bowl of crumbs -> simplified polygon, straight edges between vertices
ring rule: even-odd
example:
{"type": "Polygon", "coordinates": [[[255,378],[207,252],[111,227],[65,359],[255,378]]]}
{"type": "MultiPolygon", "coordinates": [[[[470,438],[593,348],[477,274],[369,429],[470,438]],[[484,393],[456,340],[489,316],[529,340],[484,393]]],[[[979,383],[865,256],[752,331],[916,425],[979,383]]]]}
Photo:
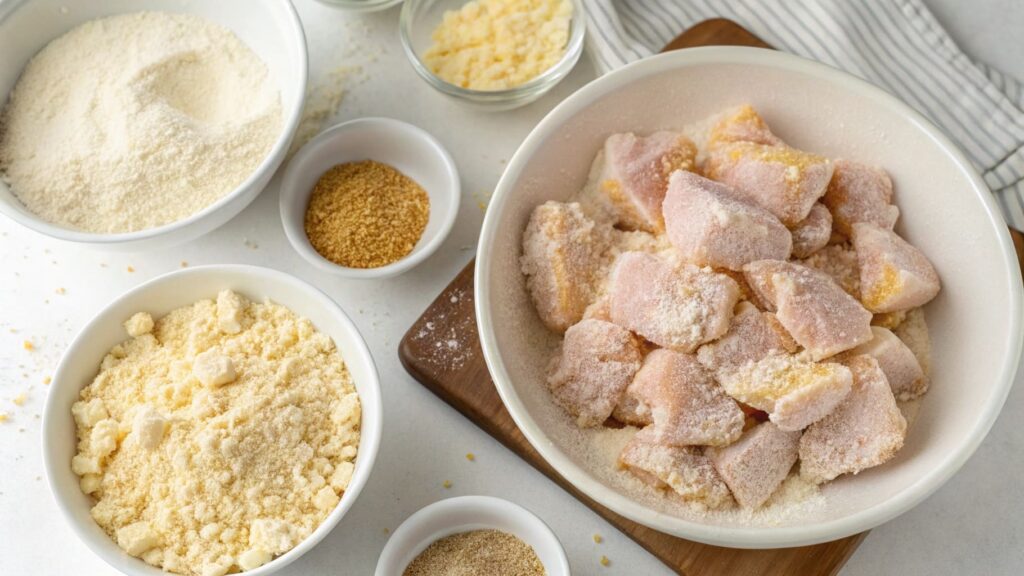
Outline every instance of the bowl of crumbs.
{"type": "Polygon", "coordinates": [[[354,325],[335,302],[315,288],[285,273],[258,266],[200,266],[163,275],[127,292],[98,313],[71,343],[57,368],[44,412],[44,458],[49,484],[59,508],[82,541],[113,568],[133,576],[168,574],[203,576],[236,573],[269,574],[289,564],[322,540],[351,508],[370,475],[381,439],[382,409],[378,377],[371,355],[354,325]]]}
{"type": "Polygon", "coordinates": [[[0,153],[0,212],[32,230],[59,239],[108,249],[143,250],[185,242],[215,229],[242,211],[263,189],[285,157],[302,113],[306,87],[307,59],[304,31],[292,4],[286,0],[203,2],[197,0],[91,1],[24,0],[0,5],[0,153]]]}
{"type": "Polygon", "coordinates": [[[560,474],[595,501],[634,521],[669,534],[715,545],[751,548],[800,546],[841,538],[872,528],[910,509],[940,487],[966,462],[993,424],[1011,387],[1021,351],[1021,278],[1009,235],[989,190],[954,145],[924,118],[886,93],[841,71],[788,54],[751,48],[714,47],[665,54],[636,63],[594,81],[554,109],[523,142],[497,187],[483,226],[476,272],[476,309],[483,351],[503,402],[530,442],[560,474]]]}
{"type": "Polygon", "coordinates": [[[431,256],[445,240],[454,225],[460,203],[460,180],[454,161],[438,140],[421,128],[390,118],[362,118],[335,125],[323,131],[299,149],[285,168],[279,200],[282,225],[292,247],[308,262],[319,269],[341,277],[359,279],[381,279],[395,276],[411,269],[431,256]]]}

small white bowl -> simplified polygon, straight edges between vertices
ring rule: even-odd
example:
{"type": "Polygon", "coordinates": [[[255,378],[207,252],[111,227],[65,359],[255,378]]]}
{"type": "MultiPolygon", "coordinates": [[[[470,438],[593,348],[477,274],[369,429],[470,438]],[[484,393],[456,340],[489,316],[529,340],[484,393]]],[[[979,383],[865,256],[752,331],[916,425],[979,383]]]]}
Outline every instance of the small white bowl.
{"type": "Polygon", "coordinates": [[[455,221],[460,202],[460,180],[454,161],[441,144],[427,132],[411,124],[388,118],[363,118],[342,123],[326,129],[301,148],[290,161],[285,170],[280,189],[280,211],[284,230],[291,244],[300,255],[320,270],[348,278],[373,279],[392,277],[411,269],[431,255],[447,237],[455,221]],[[429,195],[430,205],[429,221],[419,241],[410,253],[398,261],[382,267],[362,269],[341,266],[323,257],[313,248],[305,232],[304,221],[309,198],[317,181],[328,170],[338,164],[372,159],[390,165],[420,184],[429,195]]]}
{"type": "Polygon", "coordinates": [[[305,35],[296,11],[289,0],[223,0],[216,2],[193,0],[18,0],[0,3],[0,102],[3,106],[29,59],[50,42],[75,27],[94,19],[141,11],[157,11],[194,14],[231,30],[267,65],[271,81],[279,88],[282,108],[281,131],[269,153],[245,181],[206,208],[181,220],[161,226],[129,233],[101,234],[71,229],[44,220],[27,209],[4,182],[0,181],[0,212],[18,223],[39,233],[66,241],[85,244],[107,250],[142,251],[175,245],[194,239],[219,227],[239,213],[259,195],[285,158],[303,110],[307,77],[307,55],[305,35]]]}
{"type": "Polygon", "coordinates": [[[532,547],[543,565],[548,576],[570,576],[570,568],[566,555],[557,537],[541,519],[521,506],[499,498],[484,496],[462,496],[439,501],[423,508],[405,520],[393,534],[382,551],[375,572],[375,576],[401,576],[406,567],[433,542],[450,535],[473,530],[490,529],[500,530],[514,535],[532,547]]]}
{"type": "Polygon", "coordinates": [[[267,298],[290,309],[298,315],[312,320],[318,330],[331,337],[347,366],[360,399],[362,408],[361,435],[352,479],[337,506],[311,535],[289,551],[261,567],[245,573],[252,576],[264,576],[277,571],[307,552],[326,536],[350,509],[369,478],[379,448],[382,432],[382,402],[378,376],[372,356],[354,324],[334,301],[318,289],[288,274],[267,268],[239,265],[191,267],[164,275],[138,286],[115,300],[95,316],[80,332],[68,348],[56,369],[44,411],[43,424],[43,457],[49,485],[60,510],[79,538],[97,555],[119,571],[130,576],[161,576],[167,573],[125,553],[89,516],[93,501],[80,490],[78,477],[71,470],[70,462],[76,451],[76,428],[71,409],[81,389],[92,381],[104,356],[109,349],[127,338],[122,323],[136,312],[145,311],[158,319],[173,310],[216,295],[221,289],[230,288],[255,301],[267,298]]]}

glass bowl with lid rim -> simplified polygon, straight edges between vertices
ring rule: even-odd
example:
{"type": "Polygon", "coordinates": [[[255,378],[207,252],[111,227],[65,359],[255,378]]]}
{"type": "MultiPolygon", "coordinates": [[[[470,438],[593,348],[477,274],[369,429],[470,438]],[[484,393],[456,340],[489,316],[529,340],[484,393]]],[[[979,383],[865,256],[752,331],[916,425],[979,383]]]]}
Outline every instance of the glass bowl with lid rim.
{"type": "Polygon", "coordinates": [[[513,109],[529,104],[545,94],[567,76],[582,54],[585,35],[585,11],[582,0],[568,0],[573,6],[568,41],[563,54],[555,64],[527,82],[514,87],[498,90],[478,90],[461,87],[439,77],[424,62],[421,55],[430,46],[432,33],[441,20],[445,12],[458,9],[466,4],[467,0],[406,0],[402,8],[400,20],[400,34],[403,48],[416,73],[436,90],[460,102],[479,109],[496,111],[513,109]]]}

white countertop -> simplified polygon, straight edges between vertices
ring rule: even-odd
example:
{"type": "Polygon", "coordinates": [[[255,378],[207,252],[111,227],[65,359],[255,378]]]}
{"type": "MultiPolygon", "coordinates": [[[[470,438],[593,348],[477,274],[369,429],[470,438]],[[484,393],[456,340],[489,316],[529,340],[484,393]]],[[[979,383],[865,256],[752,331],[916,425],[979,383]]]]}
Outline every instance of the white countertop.
{"type": "MultiPolygon", "coordinates": [[[[538,103],[510,113],[488,114],[459,108],[427,88],[406,62],[397,38],[398,9],[361,17],[346,15],[306,0],[297,2],[310,44],[312,84],[339,65],[363,64],[365,74],[352,78],[336,120],[375,115],[391,116],[417,124],[441,139],[458,163],[463,182],[463,204],[452,236],[427,263],[399,278],[385,281],[345,281],[316,272],[293,252],[283,235],[277,212],[277,180],[242,214],[214,233],[181,247],[145,254],[108,254],[59,243],[0,220],[0,261],[4,266],[0,294],[0,410],[13,416],[0,431],[0,575],[115,573],[76,539],[59,515],[46,486],[40,455],[40,418],[47,388],[43,381],[78,328],[113,297],[144,280],[178,268],[180,264],[245,263],[275,267],[294,274],[326,290],[354,318],[373,352],[381,375],[385,404],[384,442],[372,478],[348,517],[318,546],[281,574],[371,574],[388,532],[420,507],[441,498],[466,494],[488,494],[510,499],[538,513],[563,540],[576,574],[671,574],[664,566],[414,381],[400,366],[395,349],[404,331],[472,256],[483,213],[478,204],[485,201],[519,142],[550,108],[594,75],[584,59],[567,81],[538,103]],[[16,406],[11,399],[26,392],[25,406],[16,406]],[[598,565],[601,554],[612,560],[608,568],[598,565]],[[22,349],[25,339],[34,342],[35,351],[22,349]],[[596,532],[605,538],[598,546],[591,538],[596,532]],[[466,461],[467,451],[476,454],[475,462],[466,461]]],[[[1024,389],[1019,382],[990,435],[960,473],[939,492],[912,511],[872,532],[843,571],[844,575],[1018,574],[1024,559],[1024,497],[1015,475],[1024,472],[1024,449],[1024,389]]],[[[1014,0],[963,3],[956,0],[926,0],[966,51],[1024,79],[1024,5],[1014,0]]]]}

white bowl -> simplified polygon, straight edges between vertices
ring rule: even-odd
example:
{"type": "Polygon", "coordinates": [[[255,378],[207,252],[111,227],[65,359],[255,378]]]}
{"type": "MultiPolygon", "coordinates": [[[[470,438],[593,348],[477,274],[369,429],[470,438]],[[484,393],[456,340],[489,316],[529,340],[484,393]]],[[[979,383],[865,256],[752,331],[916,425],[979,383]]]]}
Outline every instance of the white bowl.
{"type": "Polygon", "coordinates": [[[378,279],[396,276],[410,269],[426,259],[440,246],[452,229],[460,204],[460,180],[454,161],[441,144],[427,132],[411,124],[388,118],[363,118],[342,123],[326,129],[302,147],[287,164],[281,184],[280,211],[285,233],[295,250],[306,260],[319,269],[339,276],[358,279],[378,279]],[[420,184],[428,194],[430,203],[429,220],[420,240],[409,254],[394,263],[376,268],[361,269],[341,266],[321,256],[311,245],[305,232],[304,221],[309,198],[316,183],[326,171],[338,164],[372,159],[390,165],[420,184]]]}
{"type": "Polygon", "coordinates": [[[76,451],[75,422],[70,410],[81,389],[92,381],[106,352],[127,337],[121,324],[135,312],[145,311],[158,318],[173,310],[216,295],[222,289],[229,288],[257,302],[268,298],[313,321],[317,329],[332,338],[352,377],[362,408],[361,435],[352,479],[338,504],[315,531],[291,550],[263,566],[245,573],[254,576],[270,574],[291,563],[322,540],[351,508],[370,475],[379,448],[382,431],[382,403],[378,375],[371,355],[356,327],[335,302],[316,288],[288,274],[267,268],[238,265],[191,267],[164,275],[138,286],[115,300],[95,316],[80,332],[68,348],[56,369],[44,411],[43,424],[43,453],[48,482],[59,508],[76,533],[90,549],[114,568],[129,576],[159,576],[165,572],[125,553],[90,517],[92,500],[80,490],[78,478],[71,470],[70,463],[76,451]]]}
{"type": "Polygon", "coordinates": [[[450,535],[473,530],[490,529],[500,530],[514,535],[532,547],[543,565],[547,576],[570,576],[568,561],[560,542],[548,526],[538,517],[521,506],[498,498],[483,496],[463,496],[443,500],[424,507],[405,520],[393,534],[382,551],[375,572],[375,576],[401,576],[408,565],[433,542],[450,535]]]}
{"type": "Polygon", "coordinates": [[[947,481],[973,453],[995,420],[1011,386],[1021,352],[1021,276],[1005,224],[987,187],[950,140],[919,114],[883,91],[836,69],[780,52],[747,48],[715,47],[684,50],[653,57],[606,75],[575,93],[550,113],[523,142],[497,186],[482,228],[476,271],[476,310],[484,355],[503,402],[528,440],[559,473],[593,500],[630,519],[660,531],[715,545],[755,548],[798,546],[841,538],[874,527],[912,508],[947,481]],[[601,454],[592,432],[579,431],[551,400],[542,378],[552,338],[546,335],[526,293],[518,262],[522,233],[532,208],[547,200],[565,200],[582,186],[596,152],[610,133],[678,128],[745,101],[753,104],[782,138],[798,147],[833,157],[845,157],[883,166],[892,175],[901,216],[898,231],[931,257],[943,281],[943,292],[926,308],[933,342],[933,382],[900,454],[886,465],[829,483],[822,491],[824,504],[794,510],[774,526],[700,517],[668,506],[667,499],[626,497],[621,473],[611,470],[614,454],[601,454]]]}
{"type": "Polygon", "coordinates": [[[285,157],[302,113],[307,79],[307,55],[304,31],[290,0],[223,0],[216,2],[197,0],[83,0],[72,2],[65,0],[9,0],[0,3],[0,97],[4,104],[29,59],[50,42],[75,27],[93,19],[140,11],[160,11],[195,14],[231,30],[266,63],[272,83],[279,88],[282,108],[282,129],[269,153],[250,176],[235,189],[204,209],[184,219],[158,227],[127,233],[101,234],[72,229],[45,221],[28,210],[14,195],[6,184],[0,181],[0,212],[32,230],[62,240],[91,245],[102,249],[142,251],[182,243],[207,233],[227,222],[253,201],[267,184],[285,157]]]}

